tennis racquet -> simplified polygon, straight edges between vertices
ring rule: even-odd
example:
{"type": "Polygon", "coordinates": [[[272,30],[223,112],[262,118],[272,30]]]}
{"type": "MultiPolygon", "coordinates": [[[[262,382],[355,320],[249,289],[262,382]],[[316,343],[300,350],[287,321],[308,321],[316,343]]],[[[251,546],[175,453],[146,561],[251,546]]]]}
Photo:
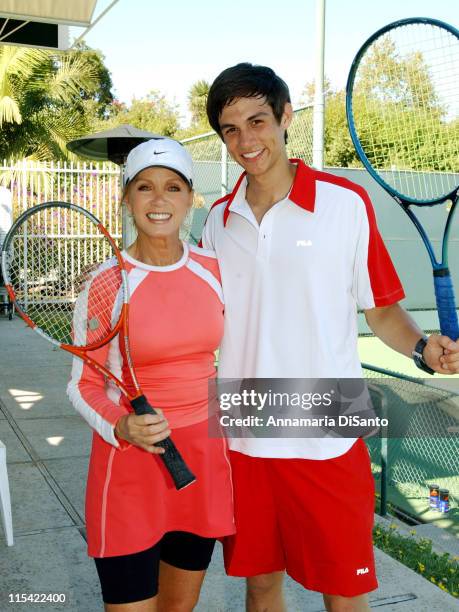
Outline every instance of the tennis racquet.
{"type": "Polygon", "coordinates": [[[371,175],[398,203],[413,222],[425,245],[433,268],[435,294],[442,334],[455,340],[459,338],[459,329],[453,286],[448,265],[448,242],[459,193],[459,30],[438,20],[426,18],[409,18],[392,23],[375,32],[359,50],[352,64],[346,87],[346,113],[352,141],[362,162],[371,175]],[[412,210],[412,206],[425,206],[443,205],[447,215],[441,244],[441,261],[437,260],[432,244],[420,220],[412,210]]]}
{"type": "MultiPolygon", "coordinates": [[[[110,234],[91,213],[75,205],[61,202],[47,202],[33,207],[22,214],[13,224],[5,239],[2,249],[2,270],[6,289],[17,311],[27,324],[44,338],[82,360],[115,384],[126,397],[137,415],[156,414],[140,389],[130,355],[128,325],[129,295],[127,275],[121,254],[110,234]],[[130,379],[123,382],[91,356],[91,352],[111,342],[118,335],[123,346],[130,379]]],[[[195,481],[195,476],[191,473],[171,439],[168,438],[156,444],[166,450],[160,456],[171,476],[177,489],[181,489],[195,481]]]]}

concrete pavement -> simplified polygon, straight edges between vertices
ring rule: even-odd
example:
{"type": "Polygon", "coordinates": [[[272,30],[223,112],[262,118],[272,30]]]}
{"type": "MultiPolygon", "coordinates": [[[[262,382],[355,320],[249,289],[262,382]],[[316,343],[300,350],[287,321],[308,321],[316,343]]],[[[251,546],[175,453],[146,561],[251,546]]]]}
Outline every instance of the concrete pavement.
{"type": "MultiPolygon", "coordinates": [[[[18,318],[10,322],[0,314],[0,439],[6,446],[12,505],[15,546],[7,547],[0,527],[0,612],[36,610],[42,608],[53,611],[80,612],[96,612],[102,609],[97,576],[92,560],[87,557],[84,524],[84,491],[91,436],[89,428],[74,411],[65,394],[71,358],[41,339],[18,318]],[[15,594],[28,593],[65,594],[66,603],[15,603],[15,594]]],[[[385,611],[445,612],[459,609],[457,600],[380,551],[376,551],[380,587],[370,595],[371,608],[385,611]]],[[[218,544],[205,582],[197,612],[244,612],[244,582],[226,577],[223,570],[220,547],[218,544]]],[[[318,612],[324,610],[320,594],[306,591],[287,577],[286,592],[289,612],[318,612]]]]}

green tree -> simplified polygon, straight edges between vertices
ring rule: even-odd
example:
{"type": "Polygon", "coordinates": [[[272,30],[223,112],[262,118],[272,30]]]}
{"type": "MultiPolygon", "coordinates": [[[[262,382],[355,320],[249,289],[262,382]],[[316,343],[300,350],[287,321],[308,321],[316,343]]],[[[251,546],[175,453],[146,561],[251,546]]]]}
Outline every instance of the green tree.
{"type": "Polygon", "coordinates": [[[202,132],[211,131],[211,128],[208,122],[206,110],[207,99],[210,87],[210,84],[205,80],[197,80],[191,87],[188,94],[188,107],[191,114],[191,127],[195,128],[199,128],[202,132]]]}
{"type": "Polygon", "coordinates": [[[349,133],[346,116],[345,105],[345,92],[342,90],[333,93],[326,98],[325,107],[324,148],[324,159],[325,165],[333,167],[362,167],[356,152],[349,133]]]}
{"type": "MultiPolygon", "coordinates": [[[[432,79],[426,58],[419,51],[400,56],[393,40],[388,35],[374,45],[369,55],[361,62],[356,75],[352,103],[354,122],[359,139],[373,166],[382,169],[457,172],[457,150],[459,139],[459,121],[450,115],[453,109],[437,94],[435,83],[432,79]]],[[[329,80],[325,78],[325,127],[324,144],[326,165],[349,167],[361,165],[351,140],[347,126],[344,90],[332,91],[329,80]]],[[[308,104],[314,100],[314,82],[306,84],[302,100],[308,104]]]]}
{"type": "MultiPolygon", "coordinates": [[[[305,105],[314,104],[315,86],[315,81],[310,81],[306,83],[306,84],[304,89],[301,94],[300,100],[300,104],[305,105]]],[[[331,82],[328,77],[324,76],[324,94],[325,98],[326,98],[333,93],[333,89],[331,85],[331,82]]]]}
{"type": "MultiPolygon", "coordinates": [[[[325,111],[324,130],[324,162],[326,166],[335,167],[352,167],[361,165],[359,161],[351,139],[347,125],[345,106],[345,94],[344,90],[338,91],[334,91],[331,85],[329,78],[325,76],[324,81],[325,111]]],[[[314,81],[311,81],[306,84],[301,97],[302,103],[307,104],[314,103],[315,85],[314,81]]]]}
{"type": "Polygon", "coordinates": [[[454,123],[448,115],[454,108],[448,100],[448,93],[437,86],[431,75],[429,57],[416,50],[401,56],[389,33],[374,45],[359,67],[356,75],[353,100],[353,113],[357,134],[369,159],[374,167],[384,170],[414,170],[418,172],[442,171],[453,172],[457,170],[457,148],[459,140],[458,122],[454,123]],[[454,143],[452,147],[447,146],[448,141],[454,143]]]}
{"type": "Polygon", "coordinates": [[[6,46],[0,46],[0,156],[4,158],[27,158],[41,161],[66,158],[70,155],[66,148],[66,142],[87,132],[88,122],[82,98],[82,93],[89,95],[97,91],[98,82],[96,71],[84,55],[67,52],[57,55],[45,50],[6,46]]]}
{"type": "Polygon", "coordinates": [[[356,93],[361,92],[383,103],[402,104],[406,107],[415,108],[434,108],[439,109],[439,104],[426,62],[420,52],[414,52],[406,56],[401,57],[397,52],[396,46],[389,34],[375,43],[359,67],[356,80],[356,93]]]}
{"type": "Polygon", "coordinates": [[[105,57],[101,51],[89,48],[84,41],[79,43],[73,51],[74,57],[83,57],[87,65],[91,66],[96,76],[97,86],[94,90],[81,90],[81,97],[87,104],[87,114],[101,119],[108,116],[110,107],[114,100],[114,96],[112,91],[113,85],[111,74],[105,64],[105,57]]]}
{"type": "Polygon", "coordinates": [[[138,99],[134,98],[129,106],[115,99],[108,109],[109,115],[107,119],[98,121],[94,124],[95,129],[100,130],[113,128],[123,124],[130,124],[137,128],[159,134],[173,137],[176,133],[179,127],[179,115],[176,105],[171,104],[157,90],[152,90],[143,98],[138,99]]]}

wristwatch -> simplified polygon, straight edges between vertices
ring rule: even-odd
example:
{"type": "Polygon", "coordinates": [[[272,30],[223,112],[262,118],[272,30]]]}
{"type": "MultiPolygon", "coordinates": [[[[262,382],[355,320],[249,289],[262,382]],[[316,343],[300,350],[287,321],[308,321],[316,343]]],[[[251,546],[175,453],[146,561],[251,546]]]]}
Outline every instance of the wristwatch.
{"type": "Polygon", "coordinates": [[[427,365],[423,357],[423,352],[427,343],[427,337],[422,337],[417,343],[413,351],[412,352],[412,356],[415,364],[418,368],[431,375],[432,375],[436,372],[427,365]]]}

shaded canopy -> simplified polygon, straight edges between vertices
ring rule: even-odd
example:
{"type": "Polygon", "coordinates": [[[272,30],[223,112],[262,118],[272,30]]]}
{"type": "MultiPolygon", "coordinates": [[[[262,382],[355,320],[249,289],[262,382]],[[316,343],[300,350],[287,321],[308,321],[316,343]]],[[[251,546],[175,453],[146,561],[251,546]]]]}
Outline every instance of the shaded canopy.
{"type": "Polygon", "coordinates": [[[0,0],[0,43],[56,49],[67,49],[69,45],[69,39],[68,26],[86,27],[88,31],[99,18],[93,20],[97,0],[0,0]]]}
{"type": "Polygon", "coordinates": [[[97,0],[4,0],[0,0],[0,15],[16,19],[21,19],[35,21],[45,21],[51,23],[63,23],[78,26],[88,26],[91,22],[97,0]]]}
{"type": "Polygon", "coordinates": [[[163,136],[138,129],[130,125],[126,124],[113,129],[106,130],[73,140],[67,144],[67,148],[74,153],[82,157],[99,161],[110,161],[119,165],[123,164],[129,151],[142,142],[157,138],[163,138],[163,136]]]}

